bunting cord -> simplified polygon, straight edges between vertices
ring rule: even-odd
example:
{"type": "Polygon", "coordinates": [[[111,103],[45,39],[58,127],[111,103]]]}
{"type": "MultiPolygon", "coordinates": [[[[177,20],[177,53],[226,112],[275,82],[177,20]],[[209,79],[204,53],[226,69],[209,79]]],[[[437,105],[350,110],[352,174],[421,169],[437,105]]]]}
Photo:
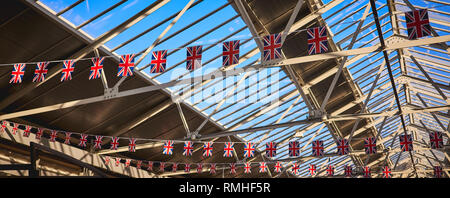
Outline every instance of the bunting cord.
{"type": "MultiPolygon", "coordinates": [[[[69,59],[62,59],[60,60],[36,61],[32,62],[28,62],[6,63],[0,63],[0,67],[9,66],[17,64],[24,64],[28,65],[37,64],[41,62],[53,63],[57,63],[62,62],[66,60],[71,60],[69,59]]],[[[263,36],[257,36],[253,37],[253,36],[240,39],[229,40],[231,41],[245,41],[251,39],[262,39],[266,36],[269,36],[267,35],[263,36]]],[[[203,46],[212,46],[221,44],[224,42],[208,42],[204,44],[200,41],[198,45],[194,45],[196,46],[200,45],[203,46]]],[[[343,24],[348,24],[355,23],[362,20],[356,20],[352,21],[346,21],[338,23],[332,25],[343,24]]],[[[289,32],[286,34],[297,33],[307,31],[308,27],[304,29],[300,29],[295,31],[289,32]]],[[[184,49],[187,47],[180,47],[178,48],[164,49],[169,52],[184,49]]],[[[76,62],[90,60],[94,58],[100,58],[98,57],[89,57],[85,58],[81,58],[76,62]]],[[[120,58],[120,56],[113,55],[111,56],[100,56],[103,58],[120,58]]],[[[450,5],[441,5],[443,6],[438,6],[427,8],[428,9],[441,7],[450,6],[450,5]]],[[[134,53],[135,57],[145,53],[146,52],[142,52],[140,53],[134,53]]],[[[395,14],[389,14],[387,15],[394,16],[400,14],[404,14],[402,13],[397,13],[395,14]]],[[[373,16],[369,16],[365,18],[371,19],[369,18],[374,18],[373,16]]],[[[285,32],[281,32],[277,34],[283,35],[284,33],[285,32]]],[[[216,39],[208,39],[211,40],[218,40],[216,39]]],[[[189,46],[192,47],[194,46],[189,46]]]]}

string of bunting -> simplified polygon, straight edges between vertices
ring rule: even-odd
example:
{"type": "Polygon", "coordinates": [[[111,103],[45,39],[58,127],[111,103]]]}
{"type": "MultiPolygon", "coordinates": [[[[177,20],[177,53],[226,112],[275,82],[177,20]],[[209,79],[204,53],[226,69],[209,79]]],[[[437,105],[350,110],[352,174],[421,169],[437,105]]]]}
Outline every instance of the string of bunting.
{"type": "MultiPolygon", "coordinates": [[[[408,39],[413,40],[421,37],[430,36],[432,32],[428,17],[428,11],[424,9],[409,12],[405,12],[406,23],[408,34],[408,39]]],[[[308,55],[313,55],[329,52],[327,29],[326,27],[314,27],[301,30],[297,30],[298,32],[305,31],[307,32],[308,55]]],[[[36,64],[36,68],[34,72],[33,82],[43,82],[48,71],[47,66],[52,62],[63,62],[60,81],[68,81],[72,79],[72,74],[75,70],[75,60],[61,60],[59,61],[53,61],[35,62],[30,64],[36,64]]],[[[276,60],[281,58],[282,38],[282,33],[277,33],[262,37],[263,45],[263,62],[276,60]]],[[[222,67],[239,64],[240,40],[234,40],[221,43],[223,47],[222,58],[222,67]]],[[[186,70],[193,71],[202,67],[202,45],[186,47],[186,70]]],[[[140,54],[127,54],[120,56],[120,61],[118,68],[117,77],[122,77],[133,76],[135,64],[135,58],[140,54]]],[[[150,63],[150,73],[162,73],[166,70],[168,50],[161,50],[159,51],[153,51],[150,63]]],[[[101,57],[85,58],[79,60],[91,60],[92,64],[90,71],[89,80],[101,78],[104,59],[110,56],[105,56],[101,57]]],[[[9,83],[22,83],[22,81],[27,63],[16,63],[14,64],[0,64],[0,65],[14,65],[9,83]]]]}
{"type": "MultiPolygon", "coordinates": [[[[55,130],[39,128],[7,121],[1,121],[0,133],[5,132],[7,126],[12,126],[12,134],[17,135],[21,129],[24,137],[29,137],[30,133],[36,133],[35,139],[41,140],[44,130],[50,131],[49,141],[53,142],[57,141],[58,133],[65,133],[64,143],[71,145],[70,137],[75,134],[80,136],[78,146],[83,148],[87,146],[89,136],[93,140],[94,148],[101,149],[103,138],[108,136],[93,135],[71,132],[63,132],[55,130]],[[37,132],[32,132],[34,128],[37,132]]],[[[162,140],[126,137],[111,137],[112,140],[110,149],[117,150],[119,143],[119,139],[129,139],[128,152],[136,152],[136,140],[149,140],[153,141],[164,142],[163,150],[163,154],[168,155],[173,155],[174,144],[175,140],[162,140]]],[[[430,135],[430,144],[432,149],[441,149],[444,147],[443,140],[443,133],[439,132],[432,132],[430,135]]],[[[401,151],[404,152],[413,150],[413,141],[411,135],[399,135],[401,151]]],[[[365,139],[364,146],[366,154],[375,154],[377,151],[376,137],[370,137],[365,139]]],[[[337,146],[337,154],[341,156],[349,154],[349,144],[348,139],[340,139],[336,142],[337,146]]],[[[312,142],[312,152],[313,156],[320,157],[324,157],[324,146],[322,140],[316,140],[312,142]]],[[[289,141],[289,157],[296,157],[300,156],[300,145],[298,141],[289,141]]],[[[255,151],[255,143],[249,142],[244,142],[244,158],[250,158],[254,157],[255,151]]],[[[267,142],[265,152],[267,157],[276,157],[277,143],[273,142],[267,142]]],[[[275,163],[275,172],[281,171],[281,161],[271,161],[269,162],[253,162],[260,164],[260,172],[264,172],[268,168],[267,164],[275,163]]],[[[234,144],[238,142],[224,142],[224,152],[223,157],[233,157],[234,144]]],[[[192,156],[194,148],[192,141],[177,141],[184,142],[183,153],[184,156],[192,156]]],[[[203,156],[208,157],[212,156],[213,144],[219,142],[203,142],[203,156]]],[[[143,160],[125,159],[116,157],[116,165],[117,167],[121,160],[125,160],[125,166],[128,167],[132,161],[136,162],[136,167],[140,168],[143,160]]],[[[244,165],[245,172],[250,171],[251,165],[250,161],[244,163],[235,163],[229,168],[232,169],[237,165],[244,165]]],[[[291,170],[296,175],[299,170],[299,163],[293,163],[291,170]]],[[[164,168],[165,163],[170,164],[176,168],[178,163],[172,162],[156,162],[164,168]]],[[[330,164],[327,170],[329,177],[334,173],[334,167],[330,164]]],[[[314,177],[316,170],[315,165],[310,165],[310,175],[314,177]]],[[[367,177],[370,177],[370,167],[361,167],[363,171],[367,169],[367,177]]],[[[201,163],[216,167],[217,164],[231,164],[229,163],[201,163]]],[[[436,174],[442,174],[442,170],[436,165],[436,174]]],[[[109,156],[105,156],[105,163],[109,164],[110,159],[109,156]]],[[[387,167],[381,167],[386,173],[391,170],[387,167]]],[[[185,164],[185,168],[189,170],[190,164],[185,164]]],[[[152,161],[147,164],[152,167],[149,163],[154,163],[157,161],[152,161]]],[[[346,164],[345,170],[349,168],[346,164]]]]}

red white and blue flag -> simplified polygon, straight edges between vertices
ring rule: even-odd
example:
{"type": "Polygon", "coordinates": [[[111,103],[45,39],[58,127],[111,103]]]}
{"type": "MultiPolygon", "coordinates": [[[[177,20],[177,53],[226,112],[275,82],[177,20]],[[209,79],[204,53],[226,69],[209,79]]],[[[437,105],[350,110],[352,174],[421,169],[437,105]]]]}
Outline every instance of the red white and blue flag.
{"type": "Polygon", "coordinates": [[[29,136],[31,132],[31,128],[33,127],[26,125],[25,126],[25,130],[23,132],[23,136],[25,137],[29,137],[29,136]]]}
{"type": "Polygon", "coordinates": [[[115,158],[115,166],[119,166],[121,159],[122,158],[115,158]]]}
{"type": "Polygon", "coordinates": [[[323,141],[319,140],[316,140],[312,142],[312,150],[313,156],[323,156],[324,154],[324,152],[323,141]]]}
{"type": "Polygon", "coordinates": [[[129,54],[125,55],[120,56],[120,60],[118,72],[117,76],[120,77],[128,76],[132,76],[133,75],[133,71],[135,66],[134,62],[135,54],[129,54]]]}
{"type": "Polygon", "coordinates": [[[142,163],[142,161],[140,160],[138,160],[136,166],[137,169],[141,169],[142,163]]]}
{"type": "Polygon", "coordinates": [[[281,49],[282,45],[281,43],[282,37],[280,33],[275,33],[277,34],[273,34],[266,36],[263,37],[263,57],[264,61],[268,61],[281,58],[282,56],[281,49]]]}
{"type": "Polygon", "coordinates": [[[289,143],[289,149],[288,147],[289,152],[289,156],[292,157],[299,156],[300,152],[300,149],[298,141],[292,141],[290,142],[289,143]]]}
{"type": "Polygon", "coordinates": [[[265,173],[267,169],[267,167],[266,162],[260,162],[259,171],[261,173],[265,173]]]}
{"type": "Polygon", "coordinates": [[[371,177],[371,173],[370,168],[369,166],[365,166],[364,168],[363,166],[363,173],[365,178],[370,178],[371,177]]]}
{"type": "Polygon", "coordinates": [[[150,73],[160,73],[165,71],[167,60],[167,50],[164,50],[160,51],[152,52],[152,59],[150,65],[150,73]]]}
{"type": "Polygon", "coordinates": [[[43,132],[44,130],[40,128],[38,128],[38,130],[36,134],[35,139],[40,140],[42,135],[43,135],[43,132]]]}
{"type": "Polygon", "coordinates": [[[352,166],[348,165],[346,165],[344,171],[346,177],[352,177],[352,166]]]}
{"type": "Polygon", "coordinates": [[[201,58],[202,60],[202,46],[194,46],[192,47],[187,47],[187,51],[186,68],[187,70],[192,71],[201,67],[202,65],[201,58]]]}
{"type": "Polygon", "coordinates": [[[88,135],[84,134],[80,134],[80,141],[79,146],[84,147],[86,147],[86,144],[88,135]]]}
{"type": "Polygon", "coordinates": [[[317,54],[324,53],[328,51],[328,47],[327,32],[326,27],[317,27],[313,28],[308,28],[307,30],[308,42],[307,40],[308,46],[308,54],[311,55],[317,54]]]}
{"type": "Polygon", "coordinates": [[[429,134],[431,146],[432,149],[438,149],[443,148],[443,134],[440,132],[432,132],[429,134]]]}
{"type": "Polygon", "coordinates": [[[274,167],[274,172],[278,172],[277,173],[281,172],[282,165],[281,167],[281,162],[277,161],[274,167]]]}
{"type": "Polygon", "coordinates": [[[14,136],[17,132],[19,128],[18,129],[19,125],[20,124],[14,123],[13,124],[12,133],[14,136]]]}
{"type": "Polygon", "coordinates": [[[53,130],[51,132],[50,138],[50,142],[55,142],[56,140],[57,135],[57,131],[53,130]]]}
{"type": "Polygon", "coordinates": [[[197,163],[197,173],[202,173],[203,171],[203,164],[201,163],[197,163]]]}
{"type": "Polygon", "coordinates": [[[415,11],[405,12],[406,23],[408,34],[408,39],[411,40],[426,36],[430,36],[431,34],[431,27],[429,23],[428,13],[426,9],[420,9],[415,11]]]}
{"type": "Polygon", "coordinates": [[[112,137],[111,148],[109,149],[113,150],[117,150],[119,143],[119,139],[121,138],[117,137],[112,137]]]}
{"type": "Polygon", "coordinates": [[[236,174],[236,164],[235,163],[231,163],[230,166],[230,174],[236,174]]]}
{"type": "Polygon", "coordinates": [[[8,124],[8,122],[6,121],[2,121],[1,125],[0,132],[6,132],[6,128],[8,124]]]}
{"type": "Polygon", "coordinates": [[[18,64],[14,64],[12,73],[11,74],[12,77],[9,83],[21,83],[24,75],[25,71],[26,64],[24,63],[20,63],[18,64]]]}
{"type": "Polygon", "coordinates": [[[327,171],[327,175],[330,176],[334,176],[334,166],[330,165],[328,165],[328,167],[326,171],[327,171]]]}
{"type": "Polygon", "coordinates": [[[216,172],[216,165],[217,164],[213,163],[211,164],[210,165],[210,174],[215,174],[216,172]]]}
{"type": "Polygon", "coordinates": [[[125,166],[125,167],[129,167],[130,165],[131,159],[126,159],[125,166]]]}
{"type": "Polygon", "coordinates": [[[184,144],[184,148],[183,155],[186,156],[192,156],[193,150],[194,146],[193,148],[193,143],[190,141],[185,141],[184,144]]]}
{"type": "Polygon", "coordinates": [[[244,173],[251,173],[251,162],[246,162],[244,166],[244,173]]]}
{"type": "Polygon", "coordinates": [[[295,175],[297,175],[299,171],[299,164],[298,163],[294,163],[292,167],[291,172],[295,175]]]}
{"type": "Polygon", "coordinates": [[[50,62],[39,62],[38,64],[37,62],[36,68],[34,73],[33,82],[43,82],[48,71],[47,67],[49,63],[50,62]]]}
{"type": "Polygon", "coordinates": [[[255,148],[255,144],[251,142],[248,142],[244,144],[244,157],[245,157],[249,158],[254,157],[255,148]]]}
{"type": "Polygon", "coordinates": [[[224,145],[224,152],[223,157],[233,157],[233,155],[234,143],[230,142],[226,142],[224,145]]]}
{"type": "Polygon", "coordinates": [[[376,143],[376,138],[374,137],[369,137],[364,139],[364,143],[365,153],[368,154],[375,154],[377,152],[376,143]]]}
{"type": "Polygon", "coordinates": [[[68,132],[65,132],[65,142],[63,143],[68,144],[70,144],[70,140],[71,136],[72,133],[68,132]]]}
{"type": "Polygon", "coordinates": [[[173,141],[169,140],[168,140],[166,141],[165,142],[163,148],[163,154],[168,155],[172,155],[173,153],[173,141]]]}
{"type": "Polygon", "coordinates": [[[391,178],[392,177],[391,170],[388,166],[384,166],[386,167],[383,167],[383,172],[382,170],[383,174],[383,178],[391,178]]]}
{"type": "Polygon", "coordinates": [[[400,135],[399,137],[401,150],[404,151],[409,151],[413,150],[413,145],[412,136],[410,135],[400,135]]]}
{"type": "Polygon", "coordinates": [[[147,169],[148,171],[152,171],[153,169],[153,162],[149,161],[148,162],[147,169]]]}
{"type": "Polygon", "coordinates": [[[311,164],[310,164],[309,168],[309,172],[311,176],[314,176],[316,173],[316,166],[311,164]]]}
{"type": "Polygon", "coordinates": [[[105,166],[108,166],[110,161],[110,160],[109,156],[105,156],[105,164],[104,162],[105,166]]]}
{"type": "Polygon", "coordinates": [[[236,64],[240,63],[239,62],[239,40],[234,40],[236,41],[232,41],[224,42],[223,45],[223,62],[222,66],[228,66],[236,64]]]}
{"type": "Polygon", "coordinates": [[[72,74],[75,68],[74,65],[75,61],[73,60],[64,60],[63,63],[62,75],[60,80],[61,82],[69,80],[73,79],[72,78],[72,74]]]}
{"type": "Polygon", "coordinates": [[[212,147],[213,143],[211,142],[205,142],[203,146],[203,151],[204,149],[203,155],[204,157],[208,157],[212,155],[213,145],[212,147]]]}
{"type": "Polygon", "coordinates": [[[266,156],[269,157],[275,157],[276,155],[277,144],[273,142],[270,142],[266,143],[266,156]]]}
{"type": "Polygon", "coordinates": [[[190,164],[185,164],[185,172],[190,172],[190,164]]]}
{"type": "Polygon", "coordinates": [[[435,178],[441,178],[442,177],[442,173],[443,173],[442,167],[438,166],[435,166],[434,169],[434,174],[435,178]]]}
{"type": "Polygon", "coordinates": [[[130,138],[129,141],[129,152],[136,152],[136,139],[134,138],[130,138]]]}
{"type": "Polygon", "coordinates": [[[94,79],[100,78],[102,73],[103,67],[103,65],[104,57],[98,57],[96,58],[92,58],[91,60],[93,64],[90,69],[90,71],[89,80],[94,79]]]}
{"type": "Polygon", "coordinates": [[[160,171],[163,172],[164,172],[165,168],[165,162],[160,162],[160,171]]]}
{"type": "Polygon", "coordinates": [[[177,163],[173,163],[172,168],[172,172],[176,172],[177,170],[177,166],[178,164],[177,163]]]}
{"type": "Polygon", "coordinates": [[[337,142],[337,146],[338,152],[337,150],[338,155],[347,155],[349,152],[349,144],[348,139],[338,139],[337,142]]]}
{"type": "Polygon", "coordinates": [[[94,144],[94,148],[97,149],[101,149],[102,142],[103,136],[95,136],[94,144]]]}

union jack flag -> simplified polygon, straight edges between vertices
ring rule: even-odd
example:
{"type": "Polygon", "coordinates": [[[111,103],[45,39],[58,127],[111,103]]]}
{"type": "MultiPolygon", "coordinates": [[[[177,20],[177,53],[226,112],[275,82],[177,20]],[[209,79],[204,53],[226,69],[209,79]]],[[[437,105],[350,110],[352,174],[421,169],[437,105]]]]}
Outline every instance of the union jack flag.
{"type": "Polygon", "coordinates": [[[177,170],[177,163],[173,163],[172,168],[172,172],[176,172],[177,170]]]}
{"type": "Polygon", "coordinates": [[[253,147],[255,147],[254,143],[250,142],[248,142],[244,144],[244,157],[245,157],[249,158],[254,156],[255,148],[253,147]]]}
{"type": "Polygon", "coordinates": [[[129,54],[125,55],[120,56],[120,60],[118,72],[117,76],[120,77],[127,76],[131,76],[133,75],[133,71],[135,66],[134,62],[135,54],[129,54]]]}
{"type": "Polygon", "coordinates": [[[163,154],[168,155],[172,155],[173,153],[173,141],[169,140],[168,140],[164,143],[163,150],[163,154]]]}
{"type": "Polygon", "coordinates": [[[26,67],[25,63],[21,63],[19,64],[14,64],[12,73],[11,74],[12,77],[9,83],[21,83],[25,72],[25,67],[26,67]]]}
{"type": "Polygon", "coordinates": [[[192,71],[202,66],[201,60],[202,56],[202,46],[195,46],[191,47],[187,47],[187,53],[186,68],[187,70],[192,71]]]}
{"type": "Polygon", "coordinates": [[[273,142],[270,142],[266,143],[266,156],[269,157],[275,157],[276,155],[277,144],[273,142]]]}
{"type": "Polygon", "coordinates": [[[431,34],[431,25],[430,27],[429,21],[428,14],[426,9],[419,9],[419,10],[407,12],[405,13],[406,23],[408,34],[408,39],[411,40],[426,36],[430,36],[431,34]]]}
{"type": "Polygon", "coordinates": [[[160,73],[165,71],[167,60],[167,50],[164,50],[160,51],[152,52],[152,58],[150,66],[150,73],[160,73]]]}
{"type": "Polygon", "coordinates": [[[432,149],[438,149],[443,148],[443,136],[441,132],[433,132],[429,134],[430,138],[431,146],[432,149]]]}
{"type": "Polygon", "coordinates": [[[434,166],[434,176],[437,178],[441,178],[443,171],[442,172],[442,167],[438,166],[434,166]]]}
{"type": "Polygon", "coordinates": [[[363,166],[363,173],[365,178],[370,178],[371,177],[371,173],[370,168],[369,166],[365,166],[364,168],[363,166]]]}
{"type": "Polygon", "coordinates": [[[152,171],[153,169],[153,162],[149,161],[148,160],[148,164],[147,167],[148,165],[147,169],[148,171],[152,171]]]}
{"type": "Polygon", "coordinates": [[[185,164],[185,172],[190,172],[190,164],[185,164]]]}
{"type": "Polygon", "coordinates": [[[121,159],[122,158],[115,158],[115,166],[119,166],[121,159]]]}
{"type": "Polygon", "coordinates": [[[193,143],[190,141],[185,141],[184,144],[184,150],[183,155],[186,156],[192,156],[193,150],[193,143]]]}
{"type": "Polygon", "coordinates": [[[134,138],[130,138],[129,141],[129,152],[136,152],[136,139],[134,138]]]}
{"type": "Polygon", "coordinates": [[[246,162],[244,168],[244,173],[251,173],[251,163],[250,162],[246,162]]]}
{"type": "Polygon", "coordinates": [[[349,152],[349,144],[348,139],[338,139],[337,143],[337,147],[338,151],[336,152],[340,155],[347,155],[349,152]]]}
{"type": "Polygon", "coordinates": [[[112,137],[111,148],[109,149],[113,150],[117,150],[119,143],[119,139],[121,138],[117,137],[112,137]]]}
{"type": "Polygon", "coordinates": [[[314,176],[316,173],[316,166],[311,164],[310,165],[309,172],[311,176],[314,176]]]}
{"type": "Polygon", "coordinates": [[[297,175],[299,171],[299,164],[298,163],[294,163],[292,167],[291,172],[295,175],[297,175]]]}
{"type": "Polygon", "coordinates": [[[197,166],[197,173],[202,173],[203,171],[203,164],[202,163],[198,163],[197,166]]]}
{"type": "Polygon", "coordinates": [[[224,42],[223,45],[223,62],[222,66],[228,66],[236,64],[240,63],[239,62],[239,40],[235,40],[237,41],[232,41],[224,42]]]}
{"type": "Polygon", "coordinates": [[[233,155],[234,143],[230,142],[226,142],[224,145],[224,152],[223,157],[233,157],[233,155]]]}
{"type": "Polygon", "coordinates": [[[126,159],[125,166],[125,167],[129,167],[130,165],[131,159],[126,159]]]}
{"type": "Polygon", "coordinates": [[[386,167],[383,167],[383,172],[382,170],[383,174],[383,178],[391,178],[392,177],[391,173],[391,169],[387,166],[384,166],[386,167]]]}
{"type": "Polygon", "coordinates": [[[165,171],[165,162],[160,162],[160,171],[163,172],[165,171]]]}
{"type": "Polygon", "coordinates": [[[101,149],[102,142],[103,136],[95,136],[94,144],[94,148],[97,149],[101,149]]]}
{"type": "Polygon", "coordinates": [[[63,82],[61,81],[71,80],[72,78],[72,72],[73,72],[75,68],[74,65],[75,61],[73,60],[64,60],[63,63],[62,75],[60,81],[63,82]]]}
{"type": "Polygon", "coordinates": [[[34,75],[33,82],[43,82],[47,73],[48,72],[47,67],[49,63],[50,62],[41,62],[37,63],[34,75]]]}
{"type": "Polygon", "coordinates": [[[230,166],[230,174],[236,174],[236,164],[235,163],[231,163],[230,166]]]}
{"type": "Polygon", "coordinates": [[[57,135],[57,131],[52,130],[51,132],[50,139],[51,142],[55,142],[56,140],[57,135]]]}
{"type": "Polygon", "coordinates": [[[327,172],[328,176],[334,176],[334,166],[330,165],[329,165],[327,169],[327,172]]]}
{"type": "Polygon", "coordinates": [[[84,134],[80,134],[80,141],[79,146],[84,147],[86,147],[86,144],[88,135],[84,134]]]}
{"type": "Polygon", "coordinates": [[[216,165],[217,164],[213,163],[211,164],[210,165],[210,174],[215,174],[216,172],[216,165]]]}
{"type": "Polygon", "coordinates": [[[20,128],[18,128],[19,124],[15,123],[13,123],[12,134],[14,135],[18,132],[16,131],[20,128]]]}
{"type": "Polygon", "coordinates": [[[90,71],[89,80],[94,79],[100,78],[103,69],[103,65],[104,57],[100,57],[96,58],[92,58],[91,60],[93,64],[90,69],[90,71]]]}
{"type": "Polygon", "coordinates": [[[263,49],[264,49],[263,53],[264,61],[268,61],[281,58],[281,46],[282,48],[281,41],[281,34],[279,33],[275,33],[277,34],[273,34],[266,36],[263,37],[263,49]]]}
{"type": "Polygon", "coordinates": [[[261,173],[265,173],[267,168],[266,162],[260,162],[259,171],[261,173]]]}
{"type": "Polygon", "coordinates": [[[281,162],[277,161],[274,167],[274,171],[278,173],[281,172],[281,167],[282,169],[281,162]]]}
{"type": "Polygon", "coordinates": [[[327,32],[326,27],[316,27],[314,28],[309,28],[307,29],[308,43],[308,54],[311,55],[323,53],[327,52],[328,50],[327,32]]]}
{"type": "Polygon", "coordinates": [[[409,151],[413,150],[413,145],[412,136],[410,135],[400,135],[399,137],[401,150],[404,151],[409,151]]]}
{"type": "Polygon", "coordinates": [[[110,160],[109,156],[105,156],[105,166],[108,166],[110,161],[110,160]]]}
{"type": "Polygon", "coordinates": [[[31,128],[33,127],[29,126],[27,126],[26,124],[25,129],[23,132],[23,136],[25,137],[29,137],[29,136],[31,132],[31,128]]]}
{"type": "Polygon", "coordinates": [[[72,133],[68,132],[65,132],[65,142],[63,143],[68,144],[70,144],[70,138],[72,133]]]}
{"type": "Polygon", "coordinates": [[[324,155],[324,151],[323,142],[324,141],[316,140],[312,142],[312,148],[313,156],[322,156],[324,155]]]}
{"type": "Polygon", "coordinates": [[[289,155],[290,157],[299,156],[300,152],[300,149],[298,141],[293,141],[289,142],[289,155]]]}
{"type": "Polygon", "coordinates": [[[203,147],[204,151],[203,156],[208,157],[212,155],[213,146],[212,148],[213,143],[211,142],[205,142],[203,147]]]}
{"type": "Polygon", "coordinates": [[[36,134],[35,139],[40,140],[42,135],[43,135],[43,132],[44,130],[40,128],[38,128],[38,130],[36,134]]]}
{"type": "Polygon", "coordinates": [[[2,121],[1,126],[0,132],[6,132],[6,128],[8,124],[8,122],[6,121],[2,121]]]}
{"type": "Polygon", "coordinates": [[[374,137],[369,137],[364,139],[364,143],[365,153],[368,154],[375,154],[377,152],[376,143],[376,138],[374,137]]]}
{"type": "Polygon", "coordinates": [[[345,176],[347,177],[351,177],[352,175],[352,166],[348,165],[346,165],[345,168],[344,173],[345,171],[345,176]]]}
{"type": "Polygon", "coordinates": [[[142,163],[142,161],[140,160],[138,160],[136,166],[137,169],[141,169],[142,163]]]}

